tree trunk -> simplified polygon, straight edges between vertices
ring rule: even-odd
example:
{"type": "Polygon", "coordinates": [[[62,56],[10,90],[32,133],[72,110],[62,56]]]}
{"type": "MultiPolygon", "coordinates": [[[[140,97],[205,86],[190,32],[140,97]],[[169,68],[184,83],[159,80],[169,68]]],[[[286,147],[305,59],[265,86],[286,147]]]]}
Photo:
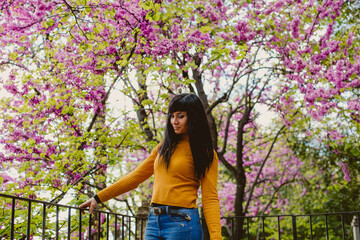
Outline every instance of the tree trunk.
{"type": "MultiPolygon", "coordinates": [[[[236,151],[237,151],[236,155],[237,161],[237,173],[236,180],[237,188],[236,186],[235,209],[235,216],[245,216],[243,205],[245,196],[246,179],[245,170],[243,165],[244,133],[244,127],[249,120],[250,114],[249,110],[250,109],[246,108],[241,119],[238,123],[237,136],[237,147],[236,151]]],[[[244,232],[243,228],[244,218],[236,218],[235,222],[234,239],[240,240],[244,232]]]]}
{"type": "Polygon", "coordinates": [[[242,171],[242,172],[237,180],[237,185],[235,197],[235,215],[237,218],[235,218],[234,232],[234,233],[233,239],[240,240],[243,236],[244,238],[245,231],[243,228],[244,222],[244,218],[239,218],[245,216],[244,210],[243,207],[245,188],[246,184],[245,171],[242,171]]]}
{"type": "MultiPolygon", "coordinates": [[[[193,69],[192,68],[193,73],[193,77],[195,81],[195,85],[200,99],[205,109],[206,110],[209,108],[209,105],[206,93],[205,93],[201,78],[201,73],[199,72],[199,68],[193,69]]],[[[212,140],[214,149],[217,149],[217,132],[216,127],[215,120],[211,112],[206,111],[211,135],[212,140]]],[[[204,240],[210,240],[210,237],[205,218],[204,217],[202,223],[204,234],[204,240]]],[[[201,63],[201,59],[197,56],[195,58],[195,62],[198,67],[199,67],[201,63]]]]}
{"type": "Polygon", "coordinates": [[[144,104],[143,106],[143,101],[149,99],[147,93],[147,86],[145,82],[145,79],[137,79],[139,88],[140,86],[141,92],[138,96],[138,102],[137,102],[133,100],[134,105],[138,105],[139,109],[136,111],[138,120],[139,123],[141,128],[144,132],[146,136],[146,142],[148,142],[154,140],[154,135],[149,126],[148,122],[148,118],[149,116],[145,109],[144,104]]]}
{"type": "MultiPolygon", "coordinates": [[[[100,135],[104,132],[103,129],[106,125],[105,120],[106,122],[106,114],[105,116],[106,108],[106,102],[102,102],[103,111],[99,114],[95,121],[94,125],[95,129],[94,127],[95,132],[102,133],[97,136],[97,140],[102,136],[100,135]]],[[[99,214],[101,213],[99,212],[94,212],[93,216],[92,221],[93,226],[96,226],[96,230],[93,234],[92,232],[90,239],[98,239],[102,238],[104,233],[104,228],[100,225],[102,225],[99,214]],[[98,226],[99,225],[102,227],[98,228],[98,226]],[[100,232],[96,231],[100,230],[100,232]]],[[[100,169],[102,170],[97,171],[96,174],[98,176],[103,176],[104,180],[100,182],[96,182],[96,188],[101,190],[107,187],[106,184],[106,170],[100,169]]],[[[97,158],[100,158],[107,157],[106,150],[106,146],[103,144],[101,144],[101,150],[97,158]]],[[[101,206],[98,203],[95,208],[95,210],[100,210],[101,206]]]]}
{"type": "Polygon", "coordinates": [[[209,105],[206,93],[205,93],[201,78],[201,73],[200,73],[198,68],[196,69],[192,69],[193,73],[193,77],[196,82],[195,83],[196,88],[200,99],[202,102],[205,109],[209,126],[213,144],[213,146],[216,150],[218,145],[217,140],[217,130],[215,120],[211,112],[206,110],[209,109],[209,105]]]}

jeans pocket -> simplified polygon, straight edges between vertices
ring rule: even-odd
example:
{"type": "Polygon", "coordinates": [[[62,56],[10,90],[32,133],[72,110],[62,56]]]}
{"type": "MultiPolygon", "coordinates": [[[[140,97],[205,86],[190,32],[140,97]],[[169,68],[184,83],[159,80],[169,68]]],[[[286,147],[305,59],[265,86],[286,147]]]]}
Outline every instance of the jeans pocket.
{"type": "Polygon", "coordinates": [[[175,214],[169,214],[170,218],[171,219],[175,222],[187,221],[184,216],[182,216],[175,214]]]}

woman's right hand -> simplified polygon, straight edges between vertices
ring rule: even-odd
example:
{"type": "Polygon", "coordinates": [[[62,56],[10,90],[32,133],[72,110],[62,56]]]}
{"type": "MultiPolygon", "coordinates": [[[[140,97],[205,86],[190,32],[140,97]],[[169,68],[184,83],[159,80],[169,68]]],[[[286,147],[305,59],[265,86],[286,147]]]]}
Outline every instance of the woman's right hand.
{"type": "Polygon", "coordinates": [[[97,203],[97,202],[93,196],[92,198],[91,198],[83,203],[84,204],[79,205],[79,208],[82,208],[89,207],[89,213],[92,214],[95,207],[96,207],[97,203]]]}

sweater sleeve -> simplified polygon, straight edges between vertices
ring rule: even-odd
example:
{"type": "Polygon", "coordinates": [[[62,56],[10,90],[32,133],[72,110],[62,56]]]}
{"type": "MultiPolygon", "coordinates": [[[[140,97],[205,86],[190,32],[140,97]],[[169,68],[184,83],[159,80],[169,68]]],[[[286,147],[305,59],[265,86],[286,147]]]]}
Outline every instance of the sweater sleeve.
{"type": "Polygon", "coordinates": [[[97,193],[97,195],[102,202],[109,200],[138,187],[138,185],[146,180],[153,175],[154,171],[154,162],[157,156],[160,143],[143,162],[133,171],[121,178],[116,182],[97,193]]]}
{"type": "Polygon", "coordinates": [[[221,232],[220,215],[220,210],[218,194],[217,189],[218,165],[218,158],[216,152],[214,152],[214,158],[209,170],[206,174],[201,180],[202,202],[205,218],[209,231],[211,240],[222,240],[221,232]]]}

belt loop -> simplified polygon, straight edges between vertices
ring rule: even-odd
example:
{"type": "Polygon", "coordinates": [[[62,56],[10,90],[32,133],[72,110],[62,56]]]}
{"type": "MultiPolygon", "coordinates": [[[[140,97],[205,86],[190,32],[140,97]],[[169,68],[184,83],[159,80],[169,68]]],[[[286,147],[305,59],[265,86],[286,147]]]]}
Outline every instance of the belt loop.
{"type": "Polygon", "coordinates": [[[166,206],[166,214],[169,214],[168,208],[170,207],[168,206],[166,206]]]}

